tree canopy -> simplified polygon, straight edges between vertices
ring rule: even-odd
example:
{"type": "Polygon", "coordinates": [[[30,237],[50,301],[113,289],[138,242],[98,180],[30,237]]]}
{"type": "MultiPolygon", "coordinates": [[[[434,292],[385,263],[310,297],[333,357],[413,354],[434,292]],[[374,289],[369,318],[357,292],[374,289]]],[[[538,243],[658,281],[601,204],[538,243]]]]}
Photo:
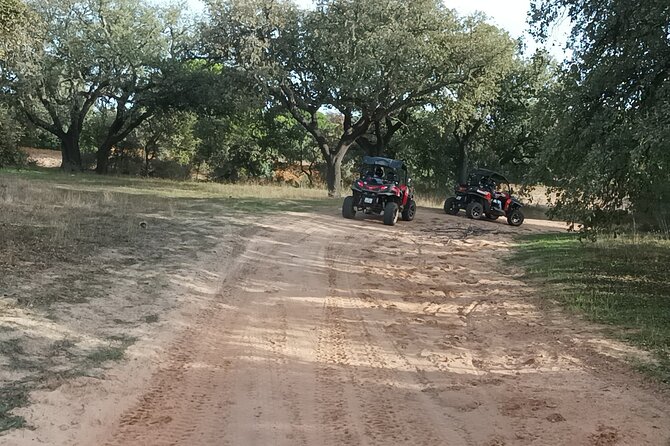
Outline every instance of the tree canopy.
{"type": "Polygon", "coordinates": [[[560,87],[554,96],[556,123],[548,137],[538,166],[547,166],[543,171],[545,181],[556,186],[560,193],[557,211],[562,216],[590,227],[610,227],[629,211],[667,224],[670,189],[670,152],[668,148],[670,123],[670,3],[660,0],[644,0],[637,2],[618,0],[538,0],[533,3],[532,15],[538,35],[543,36],[554,19],[566,13],[574,25],[569,45],[575,51],[561,78],[560,87]]]}
{"type": "Polygon", "coordinates": [[[480,18],[461,20],[454,12],[435,0],[405,1],[349,1],[341,0],[321,1],[315,10],[302,11],[290,2],[263,0],[251,1],[229,0],[214,0],[208,3],[213,23],[204,38],[208,45],[210,55],[244,70],[263,86],[272,101],[283,106],[315,139],[327,164],[327,182],[330,194],[337,195],[340,185],[340,166],[348,150],[375,123],[380,123],[405,110],[429,104],[438,92],[448,95],[457,86],[485,76],[500,49],[478,45],[488,25],[480,18]],[[329,110],[342,116],[340,134],[335,138],[329,138],[320,127],[317,116],[320,110],[329,110]]]}
{"type": "Polygon", "coordinates": [[[61,142],[64,169],[81,170],[80,138],[87,115],[94,108],[116,107],[116,118],[110,127],[108,137],[113,145],[128,134],[128,129],[146,117],[146,107],[141,107],[144,93],[158,85],[161,62],[170,56],[172,34],[167,29],[169,15],[157,8],[148,6],[136,0],[115,0],[103,1],[81,0],[47,0],[30,2],[29,6],[44,26],[35,28],[35,42],[31,60],[14,60],[4,64],[6,73],[6,90],[30,123],[55,135],[61,142]]]}

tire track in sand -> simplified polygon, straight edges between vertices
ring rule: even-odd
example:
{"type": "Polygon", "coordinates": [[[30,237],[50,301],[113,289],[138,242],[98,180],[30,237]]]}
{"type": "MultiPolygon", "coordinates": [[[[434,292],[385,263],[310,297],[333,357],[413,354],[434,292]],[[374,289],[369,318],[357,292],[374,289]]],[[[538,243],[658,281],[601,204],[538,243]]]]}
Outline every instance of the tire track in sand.
{"type": "MultiPolygon", "coordinates": [[[[220,444],[228,413],[224,409],[227,391],[225,377],[232,364],[228,358],[217,353],[224,349],[230,334],[225,328],[230,320],[234,320],[238,313],[233,284],[237,278],[253,274],[255,266],[251,262],[241,261],[231,267],[229,277],[218,293],[218,298],[197,314],[192,323],[167,350],[166,358],[153,377],[149,388],[140,398],[135,407],[122,415],[116,432],[106,444],[110,446],[134,444],[138,445],[191,444],[196,438],[198,444],[220,444]],[[226,301],[227,305],[222,305],[222,301],[226,301]]],[[[240,259],[245,250],[243,244],[239,242],[233,247],[232,258],[240,259]]],[[[252,234],[253,230],[243,232],[244,237],[252,234]]]]}

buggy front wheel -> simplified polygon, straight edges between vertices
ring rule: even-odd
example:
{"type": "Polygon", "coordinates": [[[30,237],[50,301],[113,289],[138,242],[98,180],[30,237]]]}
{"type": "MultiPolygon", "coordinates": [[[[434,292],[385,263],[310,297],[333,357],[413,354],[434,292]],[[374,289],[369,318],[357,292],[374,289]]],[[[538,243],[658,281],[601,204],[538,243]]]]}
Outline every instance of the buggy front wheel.
{"type": "Polygon", "coordinates": [[[517,208],[517,209],[512,210],[512,212],[508,215],[507,220],[509,225],[514,226],[520,226],[523,222],[525,218],[521,210],[517,208]]]}
{"type": "Polygon", "coordinates": [[[384,206],[383,218],[384,224],[392,226],[395,225],[398,219],[399,212],[399,208],[397,203],[393,202],[389,202],[384,206]]]}
{"type": "Polygon", "coordinates": [[[347,196],[344,200],[342,208],[342,214],[344,218],[350,219],[354,219],[355,217],[356,211],[354,207],[353,197],[351,196],[347,196]]]}

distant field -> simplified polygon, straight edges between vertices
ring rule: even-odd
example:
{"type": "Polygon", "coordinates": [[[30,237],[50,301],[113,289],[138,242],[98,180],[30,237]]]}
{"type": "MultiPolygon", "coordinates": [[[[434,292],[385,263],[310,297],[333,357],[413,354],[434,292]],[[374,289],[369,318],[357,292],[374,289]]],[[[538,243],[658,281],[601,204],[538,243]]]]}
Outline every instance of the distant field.
{"type": "MultiPolygon", "coordinates": [[[[84,174],[83,182],[126,188],[130,185],[142,184],[141,188],[151,188],[168,189],[160,194],[175,194],[175,196],[195,196],[202,193],[208,197],[226,195],[235,198],[249,197],[262,198],[274,197],[320,199],[328,196],[324,185],[315,188],[299,187],[294,186],[295,182],[277,183],[273,185],[259,184],[230,184],[208,183],[154,179],[123,176],[108,176],[102,177],[95,175],[84,174]]],[[[26,147],[22,149],[37,166],[44,169],[33,169],[23,172],[22,175],[37,179],[47,177],[52,178],[68,178],[68,174],[62,173],[55,168],[60,167],[61,156],[59,151],[26,147]]],[[[520,196],[521,200],[527,205],[524,210],[527,218],[546,219],[546,214],[548,203],[546,189],[542,187],[534,187],[525,190],[520,196]]],[[[447,196],[452,192],[450,188],[445,187],[444,191],[422,192],[417,192],[415,198],[418,206],[441,209],[447,196]]],[[[343,196],[350,193],[349,187],[345,184],[342,192],[343,196]]],[[[519,186],[514,186],[517,191],[519,186]]]]}
{"type": "Polygon", "coordinates": [[[57,150],[53,150],[41,149],[29,147],[24,147],[20,149],[27,154],[29,158],[29,161],[40,167],[47,168],[56,168],[60,167],[61,163],[61,152],[57,150]]]}

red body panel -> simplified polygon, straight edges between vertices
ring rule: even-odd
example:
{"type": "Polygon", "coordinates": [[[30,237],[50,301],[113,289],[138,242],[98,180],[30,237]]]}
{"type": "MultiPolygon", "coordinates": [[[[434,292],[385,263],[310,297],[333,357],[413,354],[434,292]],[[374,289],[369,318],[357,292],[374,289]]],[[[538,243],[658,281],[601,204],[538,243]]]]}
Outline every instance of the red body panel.
{"type": "Polygon", "coordinates": [[[402,195],[402,206],[406,206],[408,202],[409,198],[408,187],[407,185],[401,185],[398,192],[403,194],[402,195]]]}

